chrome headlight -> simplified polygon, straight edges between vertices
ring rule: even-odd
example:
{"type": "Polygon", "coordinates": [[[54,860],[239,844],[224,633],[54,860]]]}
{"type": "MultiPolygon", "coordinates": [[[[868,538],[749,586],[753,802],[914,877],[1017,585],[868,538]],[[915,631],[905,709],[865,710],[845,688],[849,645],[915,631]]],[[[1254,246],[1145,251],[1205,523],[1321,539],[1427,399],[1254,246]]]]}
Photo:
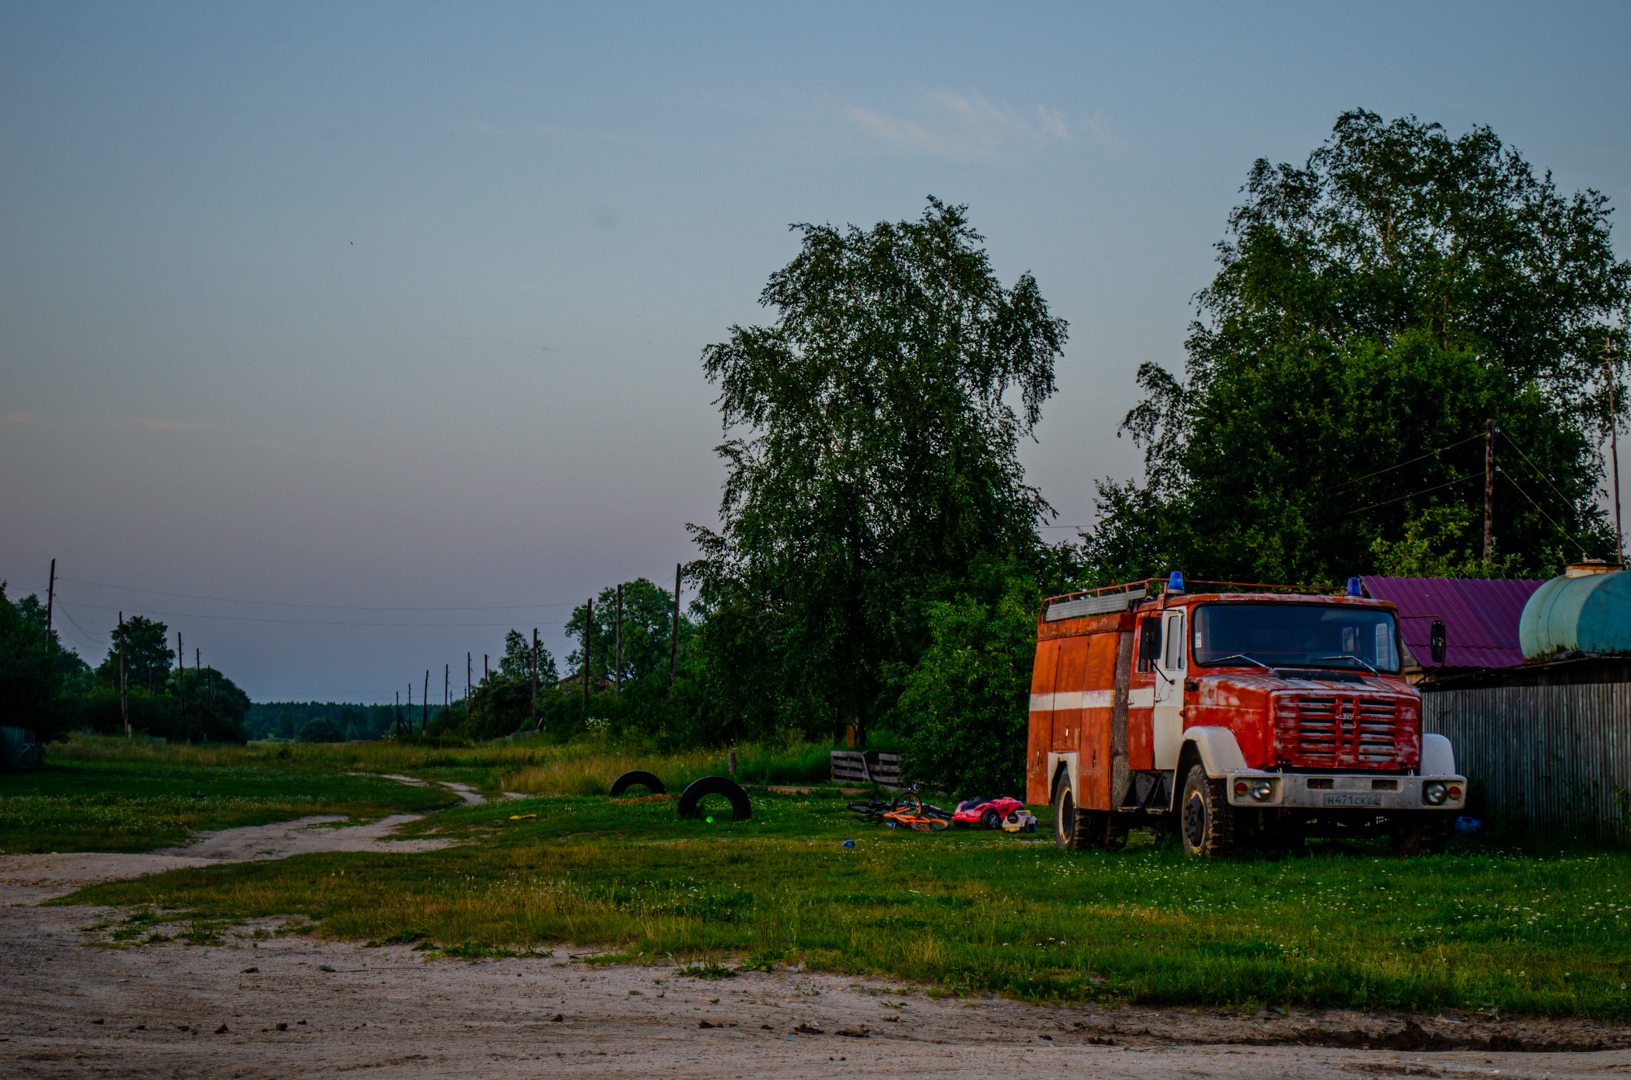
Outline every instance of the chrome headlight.
{"type": "Polygon", "coordinates": [[[1273,794],[1273,787],[1270,781],[1262,779],[1254,782],[1251,788],[1251,795],[1255,800],[1260,802],[1269,800],[1273,794]]]}
{"type": "Polygon", "coordinates": [[[1446,786],[1443,782],[1435,781],[1430,781],[1422,785],[1422,800],[1429,805],[1436,806],[1442,805],[1446,801],[1448,793],[1446,786]]]}

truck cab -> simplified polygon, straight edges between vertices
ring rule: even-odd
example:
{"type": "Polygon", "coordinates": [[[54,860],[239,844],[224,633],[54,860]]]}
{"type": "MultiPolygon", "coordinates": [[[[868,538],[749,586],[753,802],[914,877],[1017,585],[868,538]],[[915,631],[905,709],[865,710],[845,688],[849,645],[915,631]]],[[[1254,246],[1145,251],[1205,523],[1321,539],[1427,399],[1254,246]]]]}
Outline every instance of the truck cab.
{"type": "Polygon", "coordinates": [[[1180,574],[1155,579],[1049,599],[1040,613],[1031,693],[1026,786],[1027,802],[1053,806],[1056,841],[1065,848],[1115,844],[1131,828],[1161,822],[1174,829],[1191,855],[1219,855],[1241,842],[1273,843],[1302,837],[1389,834],[1401,855],[1440,846],[1467,793],[1447,738],[1421,732],[1421,694],[1402,678],[1404,649],[1392,603],[1319,589],[1203,582],[1186,591],[1180,574]]]}

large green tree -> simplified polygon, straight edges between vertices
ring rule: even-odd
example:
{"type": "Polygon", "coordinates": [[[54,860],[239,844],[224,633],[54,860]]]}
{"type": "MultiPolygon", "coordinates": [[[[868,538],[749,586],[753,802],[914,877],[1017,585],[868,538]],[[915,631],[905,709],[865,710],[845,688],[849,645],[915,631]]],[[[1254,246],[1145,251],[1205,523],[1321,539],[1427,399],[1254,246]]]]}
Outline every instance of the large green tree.
{"type": "Polygon", "coordinates": [[[1145,396],[1123,425],[1145,450],[1145,483],[1100,484],[1100,518],[1087,547],[1098,577],[1138,577],[1180,567],[1197,577],[1334,582],[1366,570],[1555,573],[1564,557],[1613,556],[1612,532],[1597,507],[1606,343],[1623,359],[1626,340],[1610,317],[1627,303],[1631,266],[1613,257],[1607,199],[1594,191],[1565,196],[1485,127],[1452,138],[1435,124],[1356,111],[1341,115],[1330,138],[1301,167],[1255,162],[1219,252],[1220,270],[1198,299],[1184,380],[1151,363],[1137,372],[1145,396]],[[1485,419],[1496,422],[1495,561],[1481,562],[1485,419]]]}
{"type": "MultiPolygon", "coordinates": [[[[642,577],[623,584],[622,633],[622,675],[625,682],[633,682],[654,675],[667,676],[673,620],[673,594],[642,577]]],[[[595,684],[616,679],[618,619],[616,587],[606,587],[595,600],[593,620],[589,623],[591,678],[595,684]]],[[[582,674],[587,604],[575,607],[564,628],[567,636],[579,643],[567,658],[567,669],[582,674]]],[[[693,626],[683,612],[680,621],[680,639],[683,646],[693,626]]]]}
{"type": "Polygon", "coordinates": [[[167,644],[167,625],[161,621],[150,620],[135,614],[113,629],[109,651],[96,673],[98,682],[117,688],[120,682],[121,644],[122,648],[126,687],[138,687],[151,693],[164,693],[176,654],[167,644]]]}
{"type": "Polygon", "coordinates": [[[0,723],[32,728],[42,740],[60,734],[62,674],[58,655],[61,650],[54,638],[47,639],[42,620],[36,622],[5,596],[5,583],[0,581],[0,723]]]}
{"type": "Polygon", "coordinates": [[[693,567],[709,613],[701,644],[727,733],[750,734],[774,726],[824,733],[866,726],[890,708],[908,671],[926,649],[923,609],[962,582],[976,556],[1032,557],[1040,548],[1037,527],[1048,506],[1025,480],[1016,452],[1054,388],[1054,365],[1066,339],[1066,323],[1052,316],[1033,278],[1025,273],[1009,288],[1000,283],[963,208],[932,199],[920,219],[859,228],[801,224],[798,256],[772,275],[759,300],[776,314],[769,326],[732,326],[728,340],[703,349],[705,374],[716,384],[727,441],[718,449],[728,468],[718,531],[692,526],[703,556],[693,567]]]}

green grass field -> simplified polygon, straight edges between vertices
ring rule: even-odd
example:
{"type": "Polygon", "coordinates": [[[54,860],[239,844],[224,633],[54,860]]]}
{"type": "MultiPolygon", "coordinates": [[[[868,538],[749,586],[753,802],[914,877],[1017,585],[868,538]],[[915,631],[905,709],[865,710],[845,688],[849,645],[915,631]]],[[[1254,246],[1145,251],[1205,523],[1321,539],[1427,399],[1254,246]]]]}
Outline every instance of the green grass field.
{"type": "Polygon", "coordinates": [[[394,813],[426,813],[462,801],[446,788],[413,787],[371,775],[356,775],[335,767],[290,767],[274,758],[262,763],[192,760],[180,751],[109,752],[95,740],[80,739],[66,748],[51,748],[47,762],[31,773],[0,775],[0,853],[91,851],[134,852],[182,844],[196,832],[288,820],[311,814],[342,814],[357,824],[394,813]]]}
{"type": "MultiPolygon", "coordinates": [[[[1314,843],[1300,855],[1191,862],[1172,843],[1141,836],[1120,853],[1059,853],[1047,837],[958,830],[936,834],[893,832],[856,822],[836,795],[779,796],[757,790],[750,822],[680,820],[671,801],[567,794],[441,811],[410,830],[463,837],[467,844],[421,855],[327,854],[183,871],[87,888],[62,902],[113,904],[212,923],[263,916],[301,916],[311,932],[352,940],[418,940],[430,955],[471,956],[560,945],[610,947],[617,959],[668,958],[756,965],[785,961],[920,981],[946,992],[996,991],[1029,998],[1224,1005],[1261,1004],[1426,1010],[1450,1007],[1622,1019],[1630,1014],[1631,857],[1616,848],[1546,853],[1463,844],[1444,856],[1405,861],[1389,858],[1384,843],[1314,843]]],[[[588,775],[583,763],[616,758],[602,748],[534,749],[524,768],[563,777],[588,775]]],[[[664,777],[696,763],[647,757],[642,761],[664,777]]]]}

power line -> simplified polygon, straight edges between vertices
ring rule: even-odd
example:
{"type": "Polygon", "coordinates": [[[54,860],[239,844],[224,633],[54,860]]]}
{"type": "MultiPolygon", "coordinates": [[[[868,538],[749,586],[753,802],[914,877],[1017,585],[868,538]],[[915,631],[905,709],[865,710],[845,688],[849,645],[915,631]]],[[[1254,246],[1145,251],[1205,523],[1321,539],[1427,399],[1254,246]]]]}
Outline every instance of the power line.
{"type": "Polygon", "coordinates": [[[1467,474],[1459,478],[1431,487],[1410,493],[1354,510],[1342,517],[1348,517],[1353,515],[1442,489],[1475,477],[1483,475],[1481,470],[1477,472],[1467,474]]]}
{"type": "Polygon", "coordinates": [[[1565,504],[1573,506],[1573,501],[1563,494],[1550,479],[1522,450],[1512,438],[1503,431],[1501,433],[1507,441],[1520,455],[1523,459],[1540,478],[1545,481],[1565,504]]]}
{"type": "Polygon", "coordinates": [[[1416,457],[1376,471],[1352,478],[1340,488],[1334,489],[1333,493],[1343,490],[1347,487],[1362,480],[1377,476],[1432,457],[1483,437],[1479,434],[1428,452],[1416,457]]]}
{"type": "Polygon", "coordinates": [[[100,640],[105,640],[111,643],[111,638],[106,635],[97,634],[87,631],[75,621],[59,597],[56,604],[62,608],[64,615],[82,636],[81,640],[92,648],[100,647],[100,640]]]}
{"type": "Polygon", "coordinates": [[[1509,481],[1535,508],[1545,518],[1556,528],[1566,541],[1580,548],[1583,557],[1586,553],[1584,545],[1579,543],[1574,537],[1541,508],[1539,504],[1522,487],[1508,475],[1504,474],[1509,481]]]}
{"type": "MultiPolygon", "coordinates": [[[[473,628],[514,627],[510,622],[482,623],[457,623],[411,622],[404,623],[278,619],[240,616],[229,616],[150,610],[146,614],[177,618],[293,625],[348,627],[387,627],[408,629],[415,628],[473,628]]],[[[79,605],[93,609],[111,611],[115,607],[80,603],[79,605]]]]}
{"type": "Polygon", "coordinates": [[[550,602],[514,605],[480,605],[440,607],[386,606],[318,604],[225,598],[136,588],[59,576],[58,580],[72,581],[97,587],[152,595],[227,603],[317,609],[383,611],[436,611],[529,610],[548,607],[577,606],[569,602],[550,602]]]}

